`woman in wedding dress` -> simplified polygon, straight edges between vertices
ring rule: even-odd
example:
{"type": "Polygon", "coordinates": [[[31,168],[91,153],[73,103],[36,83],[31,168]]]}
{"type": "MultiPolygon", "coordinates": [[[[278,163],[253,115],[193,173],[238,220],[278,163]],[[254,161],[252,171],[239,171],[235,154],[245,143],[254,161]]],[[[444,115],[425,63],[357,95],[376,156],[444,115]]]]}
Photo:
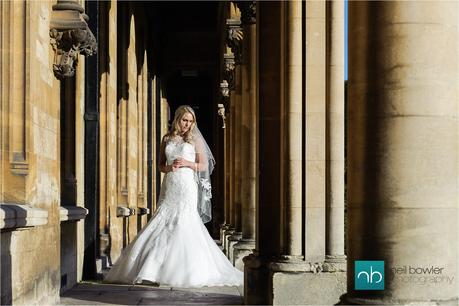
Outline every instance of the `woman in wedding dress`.
{"type": "Polygon", "coordinates": [[[158,208],[153,217],[130,244],[124,249],[120,257],[105,277],[105,282],[134,284],[146,281],[177,287],[230,286],[243,284],[243,273],[235,268],[225,256],[209,234],[203,222],[208,222],[211,217],[211,210],[210,203],[211,193],[210,176],[215,162],[211,153],[196,124],[196,115],[191,107],[184,105],[177,108],[170,132],[163,137],[160,150],[159,168],[161,172],[166,173],[161,186],[158,208]]]}

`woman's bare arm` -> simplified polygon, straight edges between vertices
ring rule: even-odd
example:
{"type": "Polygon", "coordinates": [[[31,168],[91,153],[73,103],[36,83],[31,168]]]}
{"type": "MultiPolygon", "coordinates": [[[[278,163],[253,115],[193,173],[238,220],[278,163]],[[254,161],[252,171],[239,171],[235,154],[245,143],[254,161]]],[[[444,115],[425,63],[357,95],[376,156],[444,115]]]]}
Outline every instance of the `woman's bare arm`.
{"type": "Polygon", "coordinates": [[[172,168],[172,165],[167,165],[166,162],[165,150],[166,142],[166,136],[164,136],[161,143],[160,149],[160,153],[158,165],[159,172],[166,173],[174,170],[172,168]]]}

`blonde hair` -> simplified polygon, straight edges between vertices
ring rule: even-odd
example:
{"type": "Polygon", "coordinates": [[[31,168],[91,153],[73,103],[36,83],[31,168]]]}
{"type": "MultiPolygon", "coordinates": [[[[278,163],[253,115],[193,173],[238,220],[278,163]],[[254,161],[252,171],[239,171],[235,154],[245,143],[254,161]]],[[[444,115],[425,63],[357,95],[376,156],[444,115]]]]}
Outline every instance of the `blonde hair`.
{"type": "Polygon", "coordinates": [[[196,125],[196,116],[194,110],[188,105],[182,105],[177,108],[169,133],[167,134],[168,138],[173,138],[180,134],[180,122],[184,115],[188,113],[192,115],[193,119],[193,121],[189,129],[186,133],[182,135],[183,139],[187,142],[191,142],[193,140],[192,137],[193,133],[192,133],[196,125]]]}

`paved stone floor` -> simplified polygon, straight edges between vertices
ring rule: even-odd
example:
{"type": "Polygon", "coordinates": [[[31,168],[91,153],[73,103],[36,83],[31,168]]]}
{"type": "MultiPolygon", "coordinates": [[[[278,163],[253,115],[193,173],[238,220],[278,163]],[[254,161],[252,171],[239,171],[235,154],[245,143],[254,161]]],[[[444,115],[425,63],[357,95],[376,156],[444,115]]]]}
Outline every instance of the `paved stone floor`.
{"type": "Polygon", "coordinates": [[[242,287],[208,287],[188,289],[189,288],[175,288],[162,286],[158,287],[143,285],[118,285],[84,282],[82,282],[62,295],[60,301],[60,305],[105,305],[109,304],[114,305],[239,305],[243,304],[242,291],[242,287]]]}

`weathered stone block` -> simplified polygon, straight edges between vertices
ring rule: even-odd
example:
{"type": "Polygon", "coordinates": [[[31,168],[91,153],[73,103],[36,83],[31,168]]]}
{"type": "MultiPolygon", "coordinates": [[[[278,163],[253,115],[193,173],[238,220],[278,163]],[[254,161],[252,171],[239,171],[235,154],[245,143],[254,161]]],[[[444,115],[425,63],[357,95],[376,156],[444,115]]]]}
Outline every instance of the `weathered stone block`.
{"type": "Polygon", "coordinates": [[[299,274],[289,273],[277,272],[272,275],[272,305],[333,305],[339,302],[340,296],[346,292],[346,272],[322,273],[297,273],[299,274]]]}

